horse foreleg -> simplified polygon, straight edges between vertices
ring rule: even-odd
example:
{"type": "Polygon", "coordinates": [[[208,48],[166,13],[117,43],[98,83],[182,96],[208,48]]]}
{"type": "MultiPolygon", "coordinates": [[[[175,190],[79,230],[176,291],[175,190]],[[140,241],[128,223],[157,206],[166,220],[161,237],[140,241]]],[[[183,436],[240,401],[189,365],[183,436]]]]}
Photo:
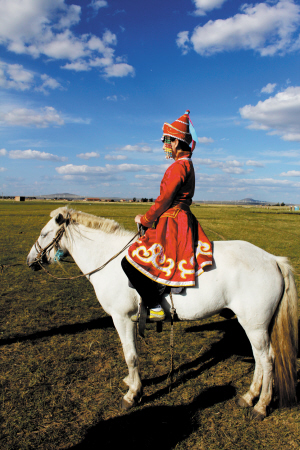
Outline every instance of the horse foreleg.
{"type": "Polygon", "coordinates": [[[114,323],[119,335],[122,344],[125,360],[128,367],[128,376],[124,378],[125,384],[130,388],[122,400],[122,409],[129,409],[136,405],[142,396],[142,385],[139,372],[138,363],[138,356],[136,348],[135,325],[129,318],[123,317],[113,317],[114,323]]]}

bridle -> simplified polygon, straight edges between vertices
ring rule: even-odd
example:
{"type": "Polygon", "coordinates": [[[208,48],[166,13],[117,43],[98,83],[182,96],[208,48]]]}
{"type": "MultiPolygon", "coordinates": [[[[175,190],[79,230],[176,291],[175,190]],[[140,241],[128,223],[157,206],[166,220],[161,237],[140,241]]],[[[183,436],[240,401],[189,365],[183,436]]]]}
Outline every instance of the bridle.
{"type": "Polygon", "coordinates": [[[33,262],[29,266],[36,264],[37,263],[41,265],[43,261],[43,258],[47,257],[46,258],[47,263],[48,261],[48,256],[50,252],[53,248],[57,249],[58,248],[58,244],[62,237],[69,223],[69,220],[68,220],[62,224],[58,229],[56,233],[54,238],[52,240],[47,246],[43,248],[39,243],[37,239],[34,245],[35,250],[37,251],[37,255],[33,262]]]}
{"type": "Polygon", "coordinates": [[[101,266],[89,272],[90,273],[83,274],[73,277],[60,278],[52,275],[47,271],[43,265],[43,259],[46,255],[46,262],[50,262],[48,261],[47,256],[53,248],[59,249],[58,244],[62,237],[67,227],[71,221],[70,217],[67,218],[57,231],[55,236],[49,244],[43,249],[37,240],[34,245],[35,249],[38,253],[34,261],[28,266],[30,267],[35,264],[39,264],[40,267],[50,276],[56,279],[61,280],[77,279],[78,278],[89,276],[101,270],[108,264],[118,256],[131,245],[131,243],[137,236],[141,236],[140,231],[138,231],[122,249],[115,255],[107,261],[101,266]]]}

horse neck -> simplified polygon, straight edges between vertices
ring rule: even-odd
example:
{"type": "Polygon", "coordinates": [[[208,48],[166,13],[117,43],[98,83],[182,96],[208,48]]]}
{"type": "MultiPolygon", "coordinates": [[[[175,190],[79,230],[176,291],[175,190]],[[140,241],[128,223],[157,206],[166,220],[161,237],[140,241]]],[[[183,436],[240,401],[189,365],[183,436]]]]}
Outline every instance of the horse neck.
{"type": "Polygon", "coordinates": [[[97,229],[91,229],[81,225],[70,225],[67,229],[66,235],[62,241],[62,244],[68,251],[82,272],[86,273],[97,268],[116,254],[128,243],[133,236],[133,233],[127,232],[125,234],[121,235],[117,233],[107,233],[97,229]]]}

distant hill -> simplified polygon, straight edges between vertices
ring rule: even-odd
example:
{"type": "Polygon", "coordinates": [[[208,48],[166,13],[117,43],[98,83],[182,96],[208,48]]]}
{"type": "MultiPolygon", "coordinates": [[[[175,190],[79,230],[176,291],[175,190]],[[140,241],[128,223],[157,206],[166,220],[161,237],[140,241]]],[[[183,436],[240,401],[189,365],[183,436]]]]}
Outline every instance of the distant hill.
{"type": "MultiPolygon", "coordinates": [[[[71,200],[83,200],[90,197],[88,196],[80,196],[75,194],[67,193],[56,193],[52,194],[36,196],[37,199],[65,199],[66,201],[71,200]]],[[[270,202],[258,200],[251,198],[243,198],[245,199],[234,201],[197,201],[196,199],[195,203],[212,203],[233,204],[243,204],[262,205],[270,202]]],[[[96,196],[100,199],[104,199],[116,201],[121,201],[122,197],[110,197],[96,196]]],[[[137,197],[136,201],[141,201],[141,199],[137,197]]],[[[127,200],[130,198],[123,197],[124,198],[127,200]]]]}
{"type": "Polygon", "coordinates": [[[51,199],[63,198],[68,199],[80,199],[84,198],[84,197],[73,194],[67,193],[56,193],[58,194],[53,194],[36,196],[36,198],[51,199]]]}
{"type": "Polygon", "coordinates": [[[265,201],[257,200],[255,200],[251,198],[246,198],[241,200],[238,202],[249,203],[247,204],[251,203],[249,204],[253,203],[257,204],[266,203],[265,201]]]}

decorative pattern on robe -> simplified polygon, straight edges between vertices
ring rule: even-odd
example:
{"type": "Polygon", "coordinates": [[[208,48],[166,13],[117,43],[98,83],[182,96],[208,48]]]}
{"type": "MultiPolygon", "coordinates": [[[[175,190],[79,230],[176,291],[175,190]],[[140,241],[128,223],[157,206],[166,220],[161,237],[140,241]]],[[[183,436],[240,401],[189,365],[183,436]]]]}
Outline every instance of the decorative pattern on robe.
{"type": "Polygon", "coordinates": [[[183,155],[176,160],[166,171],[160,186],[160,194],[155,202],[141,220],[142,225],[149,227],[144,235],[131,245],[128,251],[127,260],[142,273],[156,282],[174,287],[189,286],[194,286],[196,277],[203,273],[205,266],[212,264],[212,249],[211,244],[194,215],[190,211],[190,207],[195,188],[195,177],[193,165],[191,159],[183,155]],[[154,223],[156,228],[151,228],[154,223]]]}

